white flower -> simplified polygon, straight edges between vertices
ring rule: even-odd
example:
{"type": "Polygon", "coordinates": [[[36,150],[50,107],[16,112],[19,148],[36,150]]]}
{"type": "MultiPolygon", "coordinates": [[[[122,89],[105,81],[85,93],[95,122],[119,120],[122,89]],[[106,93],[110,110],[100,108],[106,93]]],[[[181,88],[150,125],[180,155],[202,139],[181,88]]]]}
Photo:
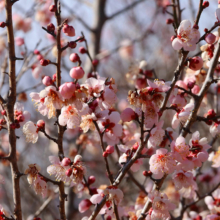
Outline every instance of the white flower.
{"type": "Polygon", "coordinates": [[[36,143],[38,139],[37,126],[31,121],[29,121],[25,123],[23,127],[23,132],[26,138],[26,142],[31,143],[29,142],[36,143]]]}

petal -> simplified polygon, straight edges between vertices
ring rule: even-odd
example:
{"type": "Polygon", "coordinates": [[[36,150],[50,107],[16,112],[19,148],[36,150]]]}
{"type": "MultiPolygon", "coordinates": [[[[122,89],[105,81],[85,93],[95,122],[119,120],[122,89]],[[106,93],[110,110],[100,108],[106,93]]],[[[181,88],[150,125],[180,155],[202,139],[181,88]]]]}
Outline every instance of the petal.
{"type": "Polygon", "coordinates": [[[172,46],[174,49],[175,50],[180,50],[183,46],[182,41],[180,39],[176,38],[172,41],[172,46]]]}

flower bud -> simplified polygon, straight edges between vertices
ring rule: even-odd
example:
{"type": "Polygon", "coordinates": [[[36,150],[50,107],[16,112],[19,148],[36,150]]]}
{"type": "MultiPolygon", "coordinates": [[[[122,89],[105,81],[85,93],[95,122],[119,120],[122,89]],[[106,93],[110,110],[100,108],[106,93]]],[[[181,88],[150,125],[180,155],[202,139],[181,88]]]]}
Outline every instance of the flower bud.
{"type": "Polygon", "coordinates": [[[176,37],[174,34],[172,37],[171,35],[170,41],[172,42],[176,37]]]}
{"type": "Polygon", "coordinates": [[[69,166],[71,162],[72,161],[68,158],[66,157],[62,160],[61,164],[64,166],[69,166]]]}
{"type": "Polygon", "coordinates": [[[80,47],[79,50],[79,51],[81,54],[85,54],[87,51],[84,47],[80,47]]]}
{"type": "Polygon", "coordinates": [[[65,172],[66,176],[70,177],[72,173],[72,169],[70,168],[65,172]]]}
{"type": "Polygon", "coordinates": [[[38,61],[39,60],[44,59],[43,55],[39,54],[37,56],[38,61]]]}
{"type": "Polygon", "coordinates": [[[51,60],[42,59],[41,58],[40,63],[42,66],[45,66],[49,65],[50,61],[51,60]]]}
{"type": "Polygon", "coordinates": [[[187,88],[189,89],[193,89],[193,88],[195,85],[195,81],[189,81],[187,84],[187,88]]]}
{"type": "Polygon", "coordinates": [[[34,53],[35,55],[39,55],[40,53],[40,51],[36,49],[35,48],[34,53]]]}
{"type": "Polygon", "coordinates": [[[91,186],[90,191],[92,195],[97,194],[98,194],[97,188],[92,188],[91,186]]]}
{"type": "Polygon", "coordinates": [[[60,92],[64,99],[70,99],[73,95],[76,89],[76,87],[74,83],[72,82],[68,82],[63,84],[59,87],[59,92],[60,92]]]}
{"type": "Polygon", "coordinates": [[[199,28],[199,27],[196,23],[195,25],[194,23],[193,28],[198,30],[199,28]]]}
{"type": "Polygon", "coordinates": [[[204,2],[203,2],[202,6],[204,7],[202,8],[206,8],[209,7],[209,3],[210,2],[206,1],[204,2]]]}
{"type": "Polygon", "coordinates": [[[81,59],[80,58],[77,53],[72,53],[69,58],[71,62],[77,62],[81,59]]]}
{"type": "Polygon", "coordinates": [[[201,57],[194,57],[190,59],[189,62],[189,68],[195,71],[200,70],[203,66],[203,61],[201,57]]]}
{"type": "Polygon", "coordinates": [[[50,32],[54,32],[55,31],[55,27],[53,23],[51,23],[47,25],[47,30],[50,32]]]}
{"type": "Polygon", "coordinates": [[[169,18],[169,19],[166,20],[166,24],[170,24],[174,23],[174,20],[169,18]]]}
{"type": "Polygon", "coordinates": [[[70,71],[70,77],[75,79],[79,79],[83,78],[84,74],[84,71],[82,67],[73,67],[70,71]]]}
{"type": "Polygon", "coordinates": [[[68,44],[69,47],[73,49],[76,48],[77,45],[76,42],[72,41],[71,40],[68,44]]]}
{"type": "Polygon", "coordinates": [[[216,115],[215,111],[213,109],[209,109],[207,113],[206,115],[205,113],[205,117],[210,118],[217,116],[216,115]]]}
{"type": "Polygon", "coordinates": [[[94,183],[96,179],[95,176],[90,176],[88,179],[88,184],[90,185],[94,183]]]}
{"type": "Polygon", "coordinates": [[[108,154],[112,154],[114,151],[114,146],[108,145],[106,149],[106,151],[108,154]]]}
{"type": "Polygon", "coordinates": [[[205,40],[208,44],[212,44],[215,43],[216,39],[216,36],[214,34],[210,33],[208,33],[207,35],[206,33],[205,40]]]}
{"type": "Polygon", "coordinates": [[[212,120],[207,120],[209,121],[205,121],[206,124],[210,126],[211,124],[212,126],[212,120]]]}
{"type": "Polygon", "coordinates": [[[147,177],[151,175],[153,173],[150,171],[143,171],[143,175],[147,177]]]}
{"type": "Polygon", "coordinates": [[[0,22],[0,27],[3,28],[7,25],[6,24],[5,22],[0,22]]]}
{"type": "Polygon", "coordinates": [[[66,35],[71,37],[75,36],[75,29],[71,26],[67,24],[66,23],[63,27],[63,31],[66,35]]]}
{"type": "Polygon", "coordinates": [[[36,125],[37,125],[38,128],[43,129],[45,128],[45,122],[42,120],[38,120],[36,125]]]}
{"type": "Polygon", "coordinates": [[[53,79],[52,77],[53,81],[56,81],[56,76],[57,78],[56,74],[53,74],[53,79]]]}
{"type": "Polygon", "coordinates": [[[194,94],[198,94],[200,90],[200,87],[198,85],[194,85],[194,86],[192,90],[193,95],[194,94]]]}
{"type": "Polygon", "coordinates": [[[137,150],[139,147],[139,143],[137,141],[132,147],[133,152],[134,151],[138,151],[137,150]]]}
{"type": "Polygon", "coordinates": [[[1,113],[3,116],[6,115],[6,110],[2,110],[1,113]]]}
{"type": "Polygon", "coordinates": [[[16,125],[17,124],[13,123],[11,124],[10,125],[11,130],[12,129],[16,129],[16,125]]]}
{"type": "Polygon", "coordinates": [[[56,6],[54,5],[50,5],[49,10],[51,12],[56,12],[56,6]]]}
{"type": "Polygon", "coordinates": [[[83,213],[89,209],[92,204],[92,203],[89,199],[86,199],[82,200],[79,204],[78,209],[79,207],[79,212],[82,213],[83,213]]]}
{"type": "Polygon", "coordinates": [[[103,153],[103,157],[106,157],[104,158],[108,157],[108,154],[105,150],[103,153]]]}
{"type": "Polygon", "coordinates": [[[53,84],[53,82],[50,76],[45,76],[42,81],[42,82],[45,86],[49,86],[53,84]]]}
{"type": "Polygon", "coordinates": [[[79,42],[83,42],[85,40],[83,36],[79,36],[78,35],[77,40],[80,39],[79,42]]]}
{"type": "Polygon", "coordinates": [[[123,122],[130,122],[132,120],[136,119],[137,117],[136,113],[132,110],[134,109],[128,108],[126,108],[121,114],[121,118],[123,122]]]}
{"type": "Polygon", "coordinates": [[[24,43],[24,39],[20,37],[15,37],[15,42],[17,46],[22,46],[24,43]]]}
{"type": "Polygon", "coordinates": [[[112,220],[112,217],[111,216],[107,216],[106,220],[112,220]]]}
{"type": "Polygon", "coordinates": [[[99,60],[98,59],[94,59],[92,62],[93,66],[97,66],[99,64],[99,60]]]}

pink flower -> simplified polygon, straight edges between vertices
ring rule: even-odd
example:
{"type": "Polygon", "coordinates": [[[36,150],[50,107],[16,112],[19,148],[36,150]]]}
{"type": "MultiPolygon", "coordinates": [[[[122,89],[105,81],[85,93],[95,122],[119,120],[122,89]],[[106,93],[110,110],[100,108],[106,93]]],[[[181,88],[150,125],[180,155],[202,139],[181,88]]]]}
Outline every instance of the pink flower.
{"type": "Polygon", "coordinates": [[[218,122],[212,123],[214,124],[210,126],[210,132],[212,136],[213,137],[214,137],[218,134],[220,133],[220,121],[216,121],[218,122]]]}
{"type": "Polygon", "coordinates": [[[185,188],[191,187],[189,186],[192,185],[194,180],[193,179],[193,175],[192,173],[188,171],[189,172],[185,172],[181,170],[179,171],[175,171],[172,177],[173,181],[174,184],[176,189],[179,190],[184,187],[185,188]]]}
{"type": "Polygon", "coordinates": [[[74,105],[67,105],[69,106],[65,106],[61,109],[61,113],[58,120],[59,120],[59,124],[63,126],[67,125],[67,128],[72,129],[79,127],[79,126],[81,122],[81,117],[78,110],[76,109],[74,105]]]}
{"type": "Polygon", "coordinates": [[[197,183],[193,180],[192,182],[191,180],[191,184],[187,187],[182,187],[179,191],[180,194],[185,198],[187,198],[196,199],[197,195],[196,192],[198,189],[197,183]]]}
{"type": "Polygon", "coordinates": [[[201,163],[204,162],[208,160],[208,157],[209,155],[207,151],[207,150],[212,147],[208,144],[207,138],[205,137],[201,139],[200,140],[200,135],[198,131],[197,131],[192,134],[192,138],[189,143],[191,147],[191,153],[194,158],[194,160],[193,161],[195,166],[199,167],[203,164],[201,163]]]}
{"type": "Polygon", "coordinates": [[[48,115],[48,117],[49,119],[53,117],[55,117],[57,108],[58,109],[62,109],[61,108],[63,104],[63,99],[59,91],[58,92],[54,86],[49,86],[47,87],[39,93],[32,92],[30,95],[30,96],[35,102],[38,107],[38,111],[43,115],[48,115]]]}
{"type": "Polygon", "coordinates": [[[148,197],[152,203],[152,212],[150,213],[151,217],[151,220],[158,219],[158,215],[163,218],[159,218],[165,220],[169,218],[170,216],[169,211],[175,209],[175,205],[169,201],[169,200],[166,194],[164,193],[160,193],[160,192],[156,190],[149,193],[148,197]]]}
{"type": "Polygon", "coordinates": [[[14,116],[15,122],[19,123],[22,126],[26,121],[30,119],[31,116],[29,112],[28,111],[24,111],[24,107],[22,103],[16,102],[14,108],[14,116]]]}
{"type": "Polygon", "coordinates": [[[153,178],[157,179],[161,179],[162,178],[164,174],[169,174],[173,172],[176,168],[176,163],[175,161],[172,153],[168,153],[168,150],[163,148],[159,148],[161,149],[156,150],[156,154],[152,155],[149,161],[150,166],[150,170],[153,174],[153,178]]]}
{"type": "Polygon", "coordinates": [[[100,92],[104,90],[105,86],[105,80],[101,79],[97,79],[92,77],[88,79],[85,82],[85,84],[81,85],[88,89],[88,92],[90,96],[98,97],[100,96],[100,92]]]}
{"type": "Polygon", "coordinates": [[[155,92],[164,92],[168,91],[170,87],[168,82],[164,82],[162,79],[161,81],[157,79],[155,80],[154,81],[154,82],[149,81],[151,80],[147,80],[148,86],[151,87],[149,88],[155,92]]]}
{"type": "Polygon", "coordinates": [[[155,123],[155,126],[158,122],[158,112],[159,110],[154,103],[149,101],[146,106],[146,109],[144,113],[144,124],[146,128],[147,129],[148,129],[152,128],[155,123]]]}
{"type": "Polygon", "coordinates": [[[214,44],[216,40],[216,36],[214,34],[210,33],[208,33],[207,35],[206,33],[205,40],[208,44],[214,44]]]}
{"type": "Polygon", "coordinates": [[[184,125],[190,114],[194,107],[194,103],[191,102],[189,103],[184,107],[183,108],[180,112],[175,114],[172,121],[172,128],[175,129],[178,127],[179,123],[182,123],[184,125]]]}
{"type": "Polygon", "coordinates": [[[216,212],[220,212],[220,188],[216,189],[212,194],[212,196],[209,196],[205,197],[204,202],[205,200],[206,205],[207,205],[209,210],[216,213],[216,212]]]}
{"type": "Polygon", "coordinates": [[[157,127],[155,127],[151,130],[149,139],[148,140],[148,148],[154,147],[154,148],[158,146],[159,146],[159,145],[162,141],[165,134],[165,132],[162,128],[162,127],[164,123],[164,121],[160,121],[156,126],[157,127]]]}
{"type": "Polygon", "coordinates": [[[27,32],[30,30],[31,30],[32,19],[30,18],[23,18],[19,15],[17,14],[13,14],[13,19],[15,27],[16,28],[14,29],[21,30],[26,33],[27,32]]]}
{"type": "Polygon", "coordinates": [[[191,22],[188,20],[183,20],[180,24],[180,25],[177,31],[177,38],[176,38],[172,41],[172,45],[175,50],[179,50],[182,48],[187,51],[194,51],[196,48],[196,44],[198,41],[200,37],[200,34],[198,30],[194,28],[191,27],[191,22]]]}
{"type": "Polygon", "coordinates": [[[26,142],[28,143],[33,142],[31,143],[36,143],[38,139],[38,134],[36,125],[31,121],[29,121],[25,123],[23,127],[23,132],[26,138],[26,142]]]}
{"type": "Polygon", "coordinates": [[[93,131],[95,130],[95,126],[93,122],[94,121],[98,120],[97,119],[94,113],[86,115],[81,116],[83,117],[82,118],[81,122],[80,127],[83,131],[85,134],[89,129],[93,131]]]}
{"type": "Polygon", "coordinates": [[[49,86],[53,84],[53,81],[50,76],[44,76],[43,81],[42,79],[42,83],[46,86],[49,86]]]}
{"type": "Polygon", "coordinates": [[[123,112],[122,110],[121,117],[122,121],[126,122],[130,122],[130,121],[135,119],[137,115],[136,114],[133,110],[134,109],[128,108],[126,108],[123,112]]]}
{"type": "Polygon", "coordinates": [[[33,68],[32,69],[32,76],[36,79],[40,78],[40,77],[42,74],[42,67],[43,66],[39,65],[33,68]]]}
{"type": "Polygon", "coordinates": [[[107,87],[104,90],[103,94],[102,95],[99,99],[100,99],[99,105],[101,109],[108,109],[112,108],[115,103],[116,103],[117,99],[116,95],[113,89],[111,89],[107,87]]]}
{"type": "Polygon", "coordinates": [[[35,164],[29,164],[29,166],[28,164],[29,168],[25,170],[25,174],[27,174],[27,179],[30,185],[32,185],[36,179],[38,174],[38,171],[39,173],[41,169],[39,165],[35,164]]]}
{"type": "Polygon", "coordinates": [[[102,133],[104,130],[104,133],[103,140],[107,142],[109,146],[110,145],[114,145],[118,143],[120,138],[122,134],[122,125],[118,124],[118,123],[120,120],[120,115],[119,113],[114,111],[109,115],[105,117],[98,122],[99,127],[102,133]]]}
{"type": "Polygon", "coordinates": [[[74,162],[68,166],[63,166],[58,157],[53,156],[49,156],[49,160],[53,164],[48,167],[47,168],[47,172],[51,175],[55,175],[57,181],[62,181],[71,186],[77,185],[80,186],[83,179],[83,177],[85,173],[85,168],[82,163],[81,161],[82,157],[80,155],[76,155],[74,159],[74,162]]]}
{"type": "Polygon", "coordinates": [[[73,95],[76,89],[76,85],[72,82],[68,82],[63,84],[59,87],[59,91],[61,95],[62,95],[64,99],[70,99],[73,95]]]}
{"type": "Polygon", "coordinates": [[[47,196],[48,190],[46,181],[45,181],[39,174],[34,182],[33,187],[37,195],[40,195],[44,198],[47,196]]]}

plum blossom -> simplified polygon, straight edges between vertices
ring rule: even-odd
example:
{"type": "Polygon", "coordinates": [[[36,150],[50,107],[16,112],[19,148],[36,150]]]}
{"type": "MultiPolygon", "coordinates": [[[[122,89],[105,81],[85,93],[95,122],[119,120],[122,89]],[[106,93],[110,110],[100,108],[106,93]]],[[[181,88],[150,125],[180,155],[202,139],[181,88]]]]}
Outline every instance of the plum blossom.
{"type": "Polygon", "coordinates": [[[164,92],[168,91],[170,87],[169,82],[165,82],[162,80],[155,79],[154,82],[152,82],[149,80],[147,80],[148,85],[150,88],[150,90],[153,90],[155,92],[164,92]]]}
{"type": "Polygon", "coordinates": [[[106,190],[97,189],[98,194],[94,194],[90,199],[90,201],[94,204],[98,204],[106,194],[107,198],[105,205],[104,205],[99,213],[100,214],[106,214],[111,216],[113,213],[113,202],[117,205],[119,205],[121,202],[124,196],[122,191],[116,187],[114,186],[110,186],[105,189],[106,190]]]}
{"type": "Polygon", "coordinates": [[[29,164],[29,166],[28,164],[29,168],[25,170],[25,174],[27,174],[27,179],[30,185],[32,185],[36,179],[38,174],[39,173],[41,169],[39,165],[35,164],[29,164]]]}
{"type": "Polygon", "coordinates": [[[114,111],[109,115],[105,117],[99,121],[98,122],[99,127],[102,133],[104,130],[104,133],[103,140],[107,142],[109,146],[110,145],[114,145],[118,143],[120,138],[122,134],[122,125],[118,124],[120,120],[120,115],[119,113],[114,111]]]}
{"type": "Polygon", "coordinates": [[[100,98],[99,105],[101,109],[108,109],[112,108],[115,103],[116,103],[117,99],[116,95],[114,90],[109,88],[110,87],[106,87],[104,90],[104,91],[100,98]]]}
{"type": "Polygon", "coordinates": [[[162,128],[164,123],[165,122],[161,120],[150,132],[150,136],[148,140],[148,148],[154,147],[155,149],[155,147],[159,146],[162,141],[165,134],[165,132],[162,128]]]}
{"type": "Polygon", "coordinates": [[[37,126],[31,121],[29,121],[25,123],[23,127],[23,132],[26,138],[26,142],[28,143],[33,142],[31,143],[36,143],[38,139],[38,133],[37,126]]]}
{"type": "Polygon", "coordinates": [[[191,102],[189,103],[184,107],[183,107],[181,111],[176,113],[173,118],[172,123],[172,128],[175,129],[178,127],[179,123],[185,124],[185,123],[194,107],[194,103],[191,102]]]}
{"type": "Polygon", "coordinates": [[[24,107],[22,103],[16,102],[14,108],[14,116],[15,122],[20,123],[20,125],[23,125],[26,121],[30,119],[31,116],[29,112],[28,111],[24,111],[24,107]]]}
{"type": "Polygon", "coordinates": [[[212,136],[213,137],[214,137],[220,133],[220,121],[216,121],[218,122],[212,123],[214,124],[210,126],[210,132],[212,136]]]}
{"type": "Polygon", "coordinates": [[[100,96],[100,92],[104,90],[105,86],[105,80],[101,79],[97,79],[93,77],[92,77],[88,79],[84,82],[86,83],[81,85],[88,89],[88,92],[90,96],[98,97],[100,96]]]}
{"type": "Polygon", "coordinates": [[[81,157],[80,155],[76,155],[74,159],[74,162],[67,166],[63,166],[58,157],[53,156],[49,156],[49,160],[53,164],[47,167],[47,172],[51,175],[55,175],[57,181],[62,181],[71,186],[78,185],[76,186],[80,187],[82,180],[86,170],[81,161],[81,157]]]}
{"type": "Polygon", "coordinates": [[[85,104],[84,103],[83,109],[80,111],[73,105],[64,106],[61,110],[61,113],[58,120],[59,120],[59,124],[63,126],[67,125],[67,128],[72,129],[79,127],[81,122],[81,115],[84,114],[88,113],[88,106],[85,104]]]}
{"type": "Polygon", "coordinates": [[[196,44],[198,41],[200,37],[200,34],[198,30],[194,28],[192,28],[191,23],[189,20],[183,20],[180,24],[180,25],[177,31],[177,38],[176,38],[173,40],[172,45],[175,50],[179,50],[182,48],[187,51],[194,51],[196,48],[196,44]]]}
{"type": "Polygon", "coordinates": [[[207,160],[208,160],[209,155],[207,151],[207,150],[212,147],[208,144],[207,138],[205,137],[201,139],[200,140],[200,135],[198,131],[197,131],[192,134],[192,138],[189,143],[191,147],[191,151],[189,156],[193,156],[194,159],[193,160],[195,166],[199,167],[203,164],[201,163],[206,161],[207,160]]]}
{"type": "Polygon", "coordinates": [[[188,188],[189,187],[193,184],[194,180],[193,179],[193,175],[192,173],[188,171],[189,172],[185,172],[181,170],[179,171],[175,171],[172,178],[173,178],[173,182],[174,184],[176,189],[179,190],[184,187],[184,188],[188,188]]]}
{"type": "Polygon", "coordinates": [[[160,192],[156,190],[151,192],[150,192],[148,196],[150,201],[152,202],[152,209],[150,213],[151,219],[152,220],[161,219],[165,220],[170,218],[169,210],[170,211],[175,209],[175,205],[172,203],[170,201],[165,193],[160,193],[160,192]],[[159,217],[160,215],[160,219],[159,217]]]}
{"type": "Polygon", "coordinates": [[[174,159],[173,154],[168,152],[168,150],[163,148],[159,148],[161,149],[156,150],[156,154],[152,155],[149,161],[150,166],[150,170],[153,174],[153,178],[157,179],[161,179],[164,175],[165,174],[169,174],[173,172],[176,168],[176,163],[174,159]]]}
{"type": "Polygon", "coordinates": [[[190,198],[195,199],[197,196],[196,192],[198,189],[198,188],[197,184],[194,180],[190,182],[192,183],[187,187],[182,187],[179,191],[180,194],[185,198],[190,198]]]}
{"type": "Polygon", "coordinates": [[[220,188],[216,189],[212,194],[212,196],[209,196],[205,197],[204,202],[205,200],[205,202],[208,207],[208,209],[214,213],[216,213],[220,212],[220,188]]]}
{"type": "Polygon", "coordinates": [[[93,122],[94,121],[98,120],[97,119],[94,113],[86,115],[84,115],[82,116],[82,120],[80,126],[80,127],[83,131],[84,133],[88,132],[89,129],[93,131],[95,130],[95,126],[93,122]]]}
{"type": "Polygon", "coordinates": [[[54,86],[49,86],[47,87],[39,93],[32,92],[30,95],[30,97],[36,102],[34,103],[38,106],[38,110],[43,116],[48,115],[48,119],[49,119],[56,116],[55,115],[57,109],[61,109],[63,104],[63,99],[59,91],[58,92],[54,86]]]}
{"type": "Polygon", "coordinates": [[[149,129],[153,127],[153,125],[158,123],[158,113],[159,109],[157,108],[153,102],[149,102],[146,106],[146,110],[144,114],[145,114],[144,120],[144,124],[147,130],[148,129],[149,129]]]}

